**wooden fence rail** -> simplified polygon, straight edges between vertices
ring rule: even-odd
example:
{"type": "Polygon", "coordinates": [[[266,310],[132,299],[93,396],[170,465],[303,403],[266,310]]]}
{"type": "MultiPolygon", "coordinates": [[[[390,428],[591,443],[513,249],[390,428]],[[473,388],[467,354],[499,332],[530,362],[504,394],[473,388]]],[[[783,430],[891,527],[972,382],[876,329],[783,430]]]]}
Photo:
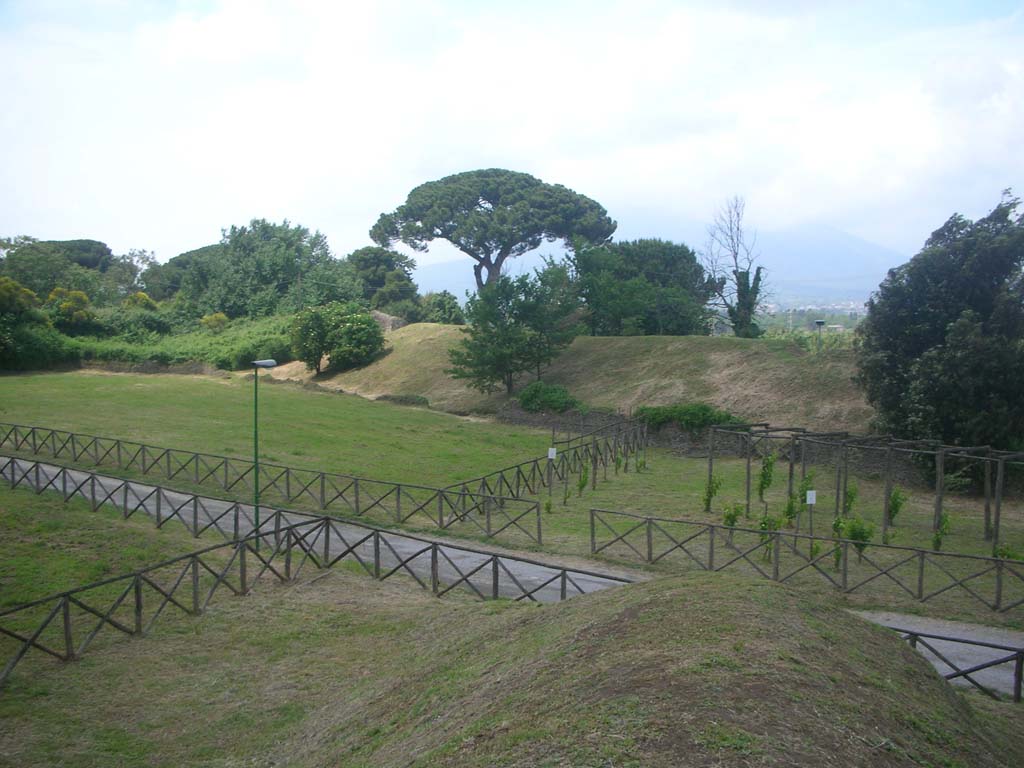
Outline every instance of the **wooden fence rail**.
{"type": "Polygon", "coordinates": [[[591,487],[596,487],[599,469],[603,469],[606,478],[609,467],[617,474],[622,469],[628,473],[630,459],[634,458],[634,469],[639,456],[645,461],[648,442],[648,426],[636,420],[606,426],[583,435],[555,442],[556,458],[539,457],[500,469],[479,477],[453,484],[445,490],[457,489],[465,493],[474,492],[481,495],[497,495],[519,499],[525,496],[538,496],[546,487],[550,496],[555,486],[561,484],[567,489],[570,477],[588,470],[591,487]]]}
{"type": "Polygon", "coordinates": [[[914,648],[918,650],[924,649],[949,670],[940,672],[947,681],[963,679],[985,694],[998,700],[1000,697],[995,689],[980,682],[973,676],[979,672],[1013,663],[1012,699],[1016,704],[1022,701],[1022,678],[1024,678],[1024,647],[1017,647],[893,627],[888,627],[896,632],[914,648]],[[971,647],[991,649],[1010,653],[967,667],[961,667],[935,646],[935,642],[964,645],[971,647]]]}
{"type": "MultiPolygon", "coordinates": [[[[323,511],[337,509],[358,516],[373,513],[400,524],[415,518],[417,522],[427,521],[447,530],[454,523],[468,523],[478,535],[489,537],[517,534],[538,545],[544,543],[539,502],[494,493],[475,492],[466,487],[435,488],[413,484],[391,482],[260,462],[260,497],[271,504],[275,499],[285,504],[304,503],[323,511]]],[[[253,492],[254,464],[249,460],[155,446],[112,438],[88,435],[47,428],[0,423],[0,448],[86,463],[93,466],[110,465],[126,471],[138,471],[144,476],[158,476],[168,481],[190,482],[198,486],[214,486],[226,492],[247,495],[253,492]]]]}
{"type": "Polygon", "coordinates": [[[599,509],[590,509],[590,552],[596,554],[601,552],[653,564],[670,558],[675,566],[713,571],[736,569],[780,582],[805,580],[824,581],[843,593],[869,592],[878,597],[892,595],[924,602],[955,595],[968,597],[991,610],[1004,613],[1024,605],[1024,562],[1000,558],[959,554],[893,545],[875,544],[782,531],[767,531],[685,520],[651,517],[599,509]]]}
{"type": "MultiPolygon", "coordinates": [[[[257,529],[252,526],[251,512],[235,502],[191,495],[187,509],[228,507],[238,523],[218,529],[226,538],[232,529],[239,537],[122,575],[99,581],[0,611],[0,649],[14,641],[0,676],[1,687],[27,653],[34,650],[66,662],[82,657],[103,629],[126,635],[146,635],[166,609],[194,616],[200,615],[219,592],[246,595],[263,579],[294,583],[305,568],[328,569],[342,562],[353,563],[378,581],[402,574],[439,597],[459,588],[485,600],[503,598],[519,601],[551,602],[630,582],[626,578],[475,549],[306,512],[278,509],[270,510],[257,529]]],[[[129,482],[127,491],[135,498],[148,498],[153,504],[141,510],[153,515],[157,497],[129,482]]],[[[180,509],[155,521],[161,526],[173,518],[195,532],[194,519],[180,513],[180,509]]],[[[71,488],[69,497],[88,494],[92,479],[71,488]]],[[[55,488],[46,473],[42,474],[40,491],[55,488]]],[[[0,468],[0,474],[8,480],[12,468],[9,463],[0,468]]],[[[34,470],[18,480],[18,485],[35,476],[34,470]]],[[[124,484],[114,477],[100,479],[124,484]]]]}

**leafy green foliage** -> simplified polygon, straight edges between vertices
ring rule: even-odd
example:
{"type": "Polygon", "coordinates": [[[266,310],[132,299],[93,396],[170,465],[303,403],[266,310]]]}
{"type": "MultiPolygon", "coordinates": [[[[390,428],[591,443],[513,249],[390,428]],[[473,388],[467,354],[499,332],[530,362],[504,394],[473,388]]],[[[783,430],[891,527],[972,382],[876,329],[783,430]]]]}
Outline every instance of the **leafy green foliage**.
{"type": "Polygon", "coordinates": [[[349,264],[333,259],[325,235],[285,221],[277,224],[261,219],[253,219],[248,225],[225,230],[220,243],[186,253],[172,259],[165,265],[147,270],[141,277],[152,296],[162,297],[177,289],[177,299],[193,317],[221,311],[232,318],[244,316],[259,317],[330,301],[354,299],[361,295],[362,286],[349,264]]]}
{"type": "Polygon", "coordinates": [[[1024,433],[1024,404],[1019,395],[1024,370],[1024,282],[1020,279],[1024,261],[1024,217],[1016,213],[1020,201],[1007,194],[991,213],[975,222],[956,214],[930,236],[922,250],[907,263],[892,270],[868,305],[868,316],[858,329],[859,379],[880,416],[880,428],[905,437],[938,439],[948,443],[1014,448],[1024,433]]]}
{"type": "Polygon", "coordinates": [[[707,333],[708,312],[706,308],[713,286],[690,248],[685,245],[656,239],[642,239],[628,242],[592,245],[582,241],[577,242],[567,262],[577,291],[586,310],[586,319],[591,335],[683,335],[707,333]]]}
{"type": "Polygon", "coordinates": [[[215,334],[221,333],[227,326],[230,321],[226,315],[222,312],[215,312],[203,316],[199,321],[201,326],[208,331],[215,334]]]}
{"type": "Polygon", "coordinates": [[[538,247],[543,241],[568,240],[578,236],[596,244],[608,240],[617,227],[600,204],[560,185],[546,184],[527,174],[500,169],[486,169],[461,173],[423,184],[411,191],[406,201],[393,212],[382,214],[370,231],[372,240],[383,248],[398,240],[418,251],[426,250],[428,243],[437,238],[446,240],[474,260],[474,270],[478,291],[497,282],[504,262],[538,247]]]}
{"type": "Polygon", "coordinates": [[[776,461],[776,457],[775,453],[770,451],[762,459],[758,477],[758,497],[761,502],[764,502],[764,495],[770,488],[773,482],[774,476],[774,469],[776,461]]]}
{"type": "Polygon", "coordinates": [[[381,308],[401,302],[414,300],[417,296],[417,288],[412,279],[412,273],[415,268],[415,261],[395,251],[381,247],[369,246],[354,251],[345,259],[352,268],[355,276],[361,280],[363,285],[363,296],[372,308],[381,308]]]}
{"type": "Polygon", "coordinates": [[[842,501],[843,517],[851,517],[859,492],[856,483],[849,483],[845,489],[842,501]]]}
{"type": "Polygon", "coordinates": [[[54,288],[49,294],[46,305],[50,312],[54,325],[60,330],[70,335],[86,333],[95,329],[96,314],[89,298],[84,292],[76,290],[69,290],[62,288],[54,288]]]}
{"type": "Polygon", "coordinates": [[[939,519],[939,523],[936,529],[933,533],[932,542],[932,546],[935,551],[941,550],[944,539],[951,531],[951,520],[948,512],[941,512],[939,519]]]}
{"type": "Polygon", "coordinates": [[[471,298],[467,304],[466,315],[471,325],[463,331],[467,336],[448,354],[453,367],[447,372],[455,378],[466,380],[470,386],[483,392],[491,392],[504,385],[507,393],[511,394],[517,375],[532,370],[539,376],[543,367],[550,363],[559,350],[571,342],[571,333],[559,331],[564,306],[560,309],[545,305],[542,297],[549,295],[538,278],[522,275],[514,279],[503,276],[471,298]]]}
{"type": "Polygon", "coordinates": [[[456,297],[447,290],[424,295],[421,302],[422,315],[421,321],[428,322],[461,325],[465,323],[465,317],[456,297]]]}
{"type": "Polygon", "coordinates": [[[772,558],[774,547],[776,543],[773,533],[779,530],[781,523],[779,518],[771,516],[766,513],[762,515],[759,521],[758,527],[761,532],[760,536],[760,540],[763,546],[762,553],[763,559],[767,561],[772,558]]]}
{"type": "Polygon", "coordinates": [[[854,542],[854,546],[858,553],[858,555],[862,554],[874,536],[875,530],[874,524],[863,520],[859,517],[848,518],[843,521],[842,536],[854,542]]]}
{"type": "Polygon", "coordinates": [[[908,494],[899,486],[894,486],[889,497],[889,524],[895,524],[896,519],[904,507],[909,498],[908,494]]]}
{"type": "Polygon", "coordinates": [[[702,431],[714,425],[723,425],[739,423],[739,419],[730,413],[707,404],[699,403],[685,403],[663,406],[641,406],[635,411],[636,418],[657,430],[666,424],[673,424],[682,430],[692,432],[702,431]]]}
{"type": "Polygon", "coordinates": [[[154,312],[158,310],[158,305],[148,294],[143,291],[137,291],[130,294],[122,301],[121,306],[126,309],[144,310],[154,312]]]}
{"type": "Polygon", "coordinates": [[[580,497],[585,489],[589,480],[589,466],[584,464],[577,480],[577,496],[580,497]]]}
{"type": "Polygon", "coordinates": [[[744,505],[740,503],[734,503],[727,506],[723,513],[723,524],[731,528],[736,526],[740,516],[744,514],[744,505]]]}
{"type": "Polygon", "coordinates": [[[706,482],[703,495],[703,508],[706,513],[710,513],[713,500],[721,490],[723,484],[723,480],[719,475],[712,474],[708,481],[706,482]]]}
{"type": "Polygon", "coordinates": [[[797,516],[800,510],[805,503],[807,492],[814,487],[815,474],[812,470],[802,478],[793,494],[789,496],[783,514],[787,527],[792,527],[797,516]]]}
{"type": "Polygon", "coordinates": [[[570,409],[578,409],[582,404],[569,393],[567,389],[559,385],[551,385],[541,381],[535,381],[526,386],[518,395],[519,403],[524,410],[531,412],[538,412],[547,411],[560,413],[570,409]]]}
{"type": "Polygon", "coordinates": [[[367,364],[373,360],[384,348],[384,334],[377,322],[370,315],[360,311],[353,311],[353,304],[329,304],[327,342],[327,352],[332,370],[345,370],[367,364]]]}
{"type": "Polygon", "coordinates": [[[754,250],[755,237],[748,238],[744,229],[745,201],[739,197],[730,198],[716,215],[713,223],[708,229],[709,240],[705,252],[706,267],[712,278],[714,303],[719,309],[724,310],[735,335],[744,338],[758,338],[762,330],[754,320],[764,301],[763,288],[763,267],[754,265],[758,257],[754,250]]]}

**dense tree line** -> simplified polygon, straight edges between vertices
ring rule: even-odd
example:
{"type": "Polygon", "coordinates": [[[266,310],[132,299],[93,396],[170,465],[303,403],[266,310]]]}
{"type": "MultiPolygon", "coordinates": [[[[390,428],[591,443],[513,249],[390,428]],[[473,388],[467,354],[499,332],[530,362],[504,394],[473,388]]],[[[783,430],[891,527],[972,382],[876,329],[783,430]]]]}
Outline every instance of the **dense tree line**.
{"type": "Polygon", "coordinates": [[[1008,194],[988,215],[974,222],[957,213],[929,237],[922,250],[907,263],[891,270],[868,305],[868,315],[858,329],[859,377],[870,401],[880,413],[880,428],[905,437],[938,439],[950,443],[1024,449],[1024,401],[1021,397],[1024,370],[1024,218],[1017,211],[1021,202],[1008,194]]]}

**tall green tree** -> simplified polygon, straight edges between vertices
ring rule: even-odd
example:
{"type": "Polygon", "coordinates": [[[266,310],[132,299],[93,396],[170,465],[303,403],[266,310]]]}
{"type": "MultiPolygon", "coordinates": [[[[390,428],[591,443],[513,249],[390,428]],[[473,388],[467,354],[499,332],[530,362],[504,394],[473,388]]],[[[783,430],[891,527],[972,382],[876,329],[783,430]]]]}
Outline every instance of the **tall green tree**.
{"type": "Polygon", "coordinates": [[[617,226],[598,203],[563,186],[547,184],[527,174],[500,169],[486,169],[461,173],[423,184],[411,191],[405,203],[392,212],[382,214],[370,231],[371,238],[383,248],[399,240],[418,251],[426,251],[428,243],[436,239],[446,240],[471,258],[478,291],[498,281],[504,261],[537,248],[543,241],[568,240],[578,236],[595,243],[608,241],[617,226]]]}
{"type": "Polygon", "coordinates": [[[1024,401],[1021,397],[1024,364],[1024,218],[1017,211],[1021,201],[1006,192],[1000,203],[985,217],[973,222],[957,213],[929,237],[922,250],[907,263],[892,269],[868,304],[868,315],[857,329],[859,380],[879,414],[880,428],[905,437],[938,439],[949,443],[1024,448],[1024,401]]]}
{"type": "Polygon", "coordinates": [[[447,290],[434,293],[429,293],[424,296],[421,303],[423,315],[423,322],[428,322],[461,325],[465,323],[465,317],[456,297],[447,290]]]}
{"type": "Polygon", "coordinates": [[[713,281],[713,304],[723,311],[736,337],[757,338],[763,333],[754,319],[765,303],[764,268],[757,265],[756,235],[748,233],[744,226],[745,202],[742,197],[733,197],[718,211],[713,222],[708,228],[708,240],[705,250],[705,266],[713,281]]]}
{"type": "Polygon", "coordinates": [[[190,252],[171,260],[164,268],[145,272],[143,278],[148,292],[155,296],[164,292],[157,285],[171,289],[178,283],[178,297],[194,317],[221,311],[230,317],[271,315],[279,311],[292,311],[317,301],[356,298],[342,293],[357,290],[357,282],[340,274],[348,268],[335,265],[325,235],[285,221],[279,224],[254,218],[247,226],[233,226],[223,232],[221,243],[190,252]]]}

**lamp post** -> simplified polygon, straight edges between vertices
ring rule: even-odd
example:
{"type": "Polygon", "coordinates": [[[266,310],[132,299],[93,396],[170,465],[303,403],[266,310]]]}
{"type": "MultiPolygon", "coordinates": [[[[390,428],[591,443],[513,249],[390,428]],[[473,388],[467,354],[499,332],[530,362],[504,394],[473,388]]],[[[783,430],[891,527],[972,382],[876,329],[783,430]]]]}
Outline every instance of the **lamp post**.
{"type": "Polygon", "coordinates": [[[259,454],[258,407],[258,387],[259,369],[263,368],[267,369],[275,367],[277,363],[272,359],[251,361],[254,368],[254,418],[253,422],[254,432],[254,529],[257,535],[255,544],[257,550],[259,549],[260,507],[259,454]]]}
{"type": "Polygon", "coordinates": [[[820,352],[822,348],[822,329],[825,324],[825,320],[815,320],[815,324],[817,328],[817,351],[820,352]]]}

